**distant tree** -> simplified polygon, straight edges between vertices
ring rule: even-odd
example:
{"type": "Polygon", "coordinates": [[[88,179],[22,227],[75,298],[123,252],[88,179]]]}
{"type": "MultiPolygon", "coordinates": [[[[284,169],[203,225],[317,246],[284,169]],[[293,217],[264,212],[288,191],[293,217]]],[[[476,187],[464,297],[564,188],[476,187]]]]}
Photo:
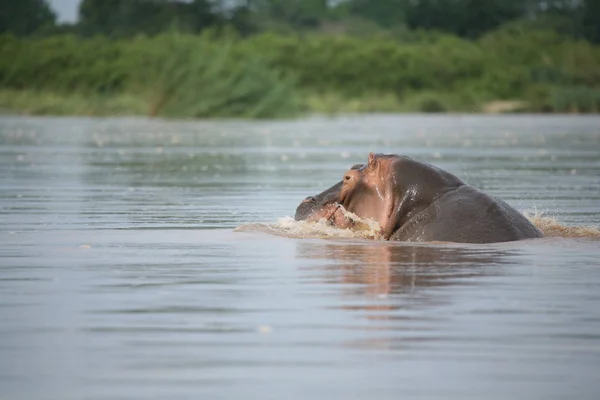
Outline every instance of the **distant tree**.
{"type": "Polygon", "coordinates": [[[410,2],[407,8],[407,23],[410,28],[433,29],[445,31],[465,37],[473,38],[493,29],[506,22],[525,16],[528,9],[530,1],[524,0],[419,0],[410,2]]]}
{"type": "Polygon", "coordinates": [[[406,11],[408,4],[408,0],[380,0],[376,1],[366,0],[349,0],[339,4],[337,9],[345,9],[348,14],[354,16],[370,20],[385,28],[390,28],[405,25],[406,15],[406,11]]]}
{"type": "Polygon", "coordinates": [[[508,21],[525,16],[532,2],[537,2],[537,0],[379,0],[375,1],[367,0],[345,0],[338,5],[336,9],[346,9],[350,15],[374,21],[382,27],[391,28],[407,26],[414,29],[423,29],[444,31],[471,38],[476,37],[508,21]]]}
{"type": "Polygon", "coordinates": [[[536,20],[543,22],[548,28],[553,29],[560,33],[586,39],[596,43],[600,43],[600,0],[547,0],[544,2],[535,2],[531,8],[533,14],[536,20]]]}
{"type": "Polygon", "coordinates": [[[580,11],[582,27],[584,37],[593,42],[600,43],[600,0],[583,0],[580,11]]]}
{"type": "Polygon", "coordinates": [[[256,24],[264,26],[274,22],[288,26],[294,29],[305,29],[316,28],[327,14],[329,9],[327,0],[245,0],[245,7],[253,14],[256,24]]]}
{"type": "Polygon", "coordinates": [[[79,8],[80,26],[83,33],[88,35],[100,33],[112,36],[127,36],[139,33],[143,33],[151,35],[159,33],[174,27],[180,30],[192,32],[198,32],[205,28],[216,24],[220,21],[220,17],[213,9],[212,3],[207,0],[195,0],[190,2],[181,0],[83,0],[79,8]]]}
{"type": "Polygon", "coordinates": [[[251,9],[248,4],[242,4],[232,8],[228,14],[228,23],[232,25],[237,31],[243,35],[247,35],[255,33],[260,30],[260,25],[254,13],[251,9]]]}
{"type": "Polygon", "coordinates": [[[56,16],[45,0],[0,0],[0,33],[10,32],[16,35],[28,35],[43,27],[52,26],[56,24],[56,16]]]}

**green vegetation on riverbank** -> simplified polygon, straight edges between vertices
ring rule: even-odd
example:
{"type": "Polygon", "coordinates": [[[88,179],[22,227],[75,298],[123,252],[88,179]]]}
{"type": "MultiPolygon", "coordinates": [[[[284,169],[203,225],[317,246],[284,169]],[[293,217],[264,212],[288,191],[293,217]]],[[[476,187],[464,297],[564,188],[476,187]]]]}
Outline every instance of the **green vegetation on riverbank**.
{"type": "Polygon", "coordinates": [[[207,31],[199,35],[173,33],[115,39],[100,37],[84,38],[73,35],[19,38],[9,35],[0,35],[0,108],[33,114],[122,115],[151,115],[174,117],[235,117],[258,118],[288,117],[305,113],[366,112],[473,112],[494,111],[493,104],[501,104],[495,111],[567,112],[600,112],[600,46],[562,35],[550,29],[540,29],[516,22],[508,24],[475,40],[462,39],[449,34],[418,32],[396,36],[378,35],[365,37],[316,33],[286,35],[265,33],[243,38],[227,30],[207,31]]]}

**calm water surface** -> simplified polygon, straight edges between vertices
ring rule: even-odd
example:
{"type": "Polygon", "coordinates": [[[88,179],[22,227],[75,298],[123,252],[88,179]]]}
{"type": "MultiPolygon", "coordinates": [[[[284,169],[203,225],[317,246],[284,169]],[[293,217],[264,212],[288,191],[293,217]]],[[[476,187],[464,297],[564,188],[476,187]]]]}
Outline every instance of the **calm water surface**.
{"type": "Polygon", "coordinates": [[[420,245],[337,238],[293,238],[233,228],[249,223],[272,223],[293,213],[300,200],[337,182],[350,165],[365,161],[369,151],[405,154],[441,167],[524,210],[543,212],[566,225],[600,226],[600,117],[372,116],[287,122],[176,122],[138,119],[0,118],[0,398],[5,399],[282,399],[513,398],[600,398],[600,247],[599,238],[555,238],[491,245],[420,245]]]}

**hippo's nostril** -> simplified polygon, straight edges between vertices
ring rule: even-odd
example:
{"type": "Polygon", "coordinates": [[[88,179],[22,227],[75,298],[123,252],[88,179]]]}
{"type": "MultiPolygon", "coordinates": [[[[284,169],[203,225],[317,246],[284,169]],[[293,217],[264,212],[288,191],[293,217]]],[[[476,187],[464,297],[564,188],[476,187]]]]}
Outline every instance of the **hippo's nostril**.
{"type": "Polygon", "coordinates": [[[316,203],[316,197],[312,196],[308,196],[303,202],[305,203],[307,202],[311,202],[316,203]]]}
{"type": "Polygon", "coordinates": [[[351,175],[346,175],[344,178],[345,181],[350,181],[352,179],[351,175]]]}

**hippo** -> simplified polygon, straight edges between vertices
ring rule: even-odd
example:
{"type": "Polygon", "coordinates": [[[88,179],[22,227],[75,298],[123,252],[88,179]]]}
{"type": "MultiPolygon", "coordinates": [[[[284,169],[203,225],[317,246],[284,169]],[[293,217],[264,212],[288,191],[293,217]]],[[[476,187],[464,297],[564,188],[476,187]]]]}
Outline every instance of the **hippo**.
{"type": "Polygon", "coordinates": [[[297,207],[295,220],[317,221],[324,218],[332,225],[341,228],[352,228],[354,222],[347,217],[343,210],[351,212],[364,219],[369,218],[379,222],[381,237],[386,240],[418,242],[435,241],[469,243],[490,243],[514,241],[542,237],[542,233],[524,216],[504,201],[489,195],[474,187],[467,184],[454,175],[432,165],[420,162],[406,156],[378,154],[369,153],[368,164],[357,164],[344,174],[343,180],[318,195],[308,197],[297,207]]]}

